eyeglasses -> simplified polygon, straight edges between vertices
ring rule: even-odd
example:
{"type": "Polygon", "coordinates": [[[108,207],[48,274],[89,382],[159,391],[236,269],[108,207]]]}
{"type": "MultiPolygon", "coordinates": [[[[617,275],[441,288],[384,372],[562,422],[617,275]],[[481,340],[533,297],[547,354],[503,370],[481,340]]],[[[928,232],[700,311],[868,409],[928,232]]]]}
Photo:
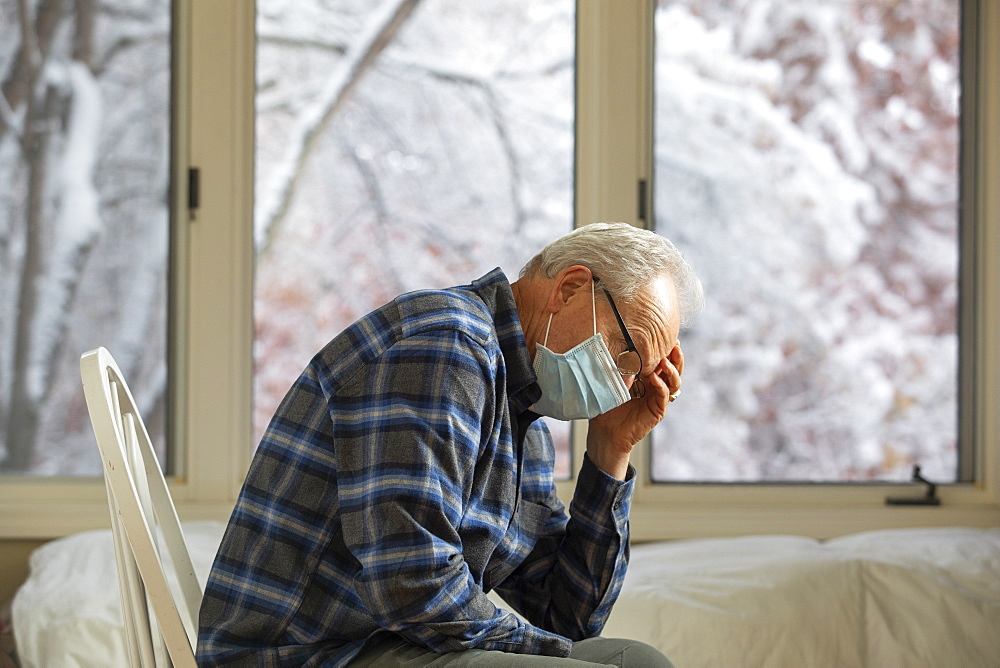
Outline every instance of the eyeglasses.
{"type": "MultiPolygon", "coordinates": [[[[602,283],[601,288],[608,299],[620,328],[621,332],[626,343],[626,350],[618,355],[616,359],[617,370],[623,376],[630,376],[634,379],[629,391],[634,398],[640,398],[644,396],[645,390],[644,385],[639,377],[642,369],[642,360],[632,339],[625,325],[622,317],[610,293],[602,283]]],[[[593,276],[593,280],[597,283],[601,283],[599,277],[593,276]]]]}

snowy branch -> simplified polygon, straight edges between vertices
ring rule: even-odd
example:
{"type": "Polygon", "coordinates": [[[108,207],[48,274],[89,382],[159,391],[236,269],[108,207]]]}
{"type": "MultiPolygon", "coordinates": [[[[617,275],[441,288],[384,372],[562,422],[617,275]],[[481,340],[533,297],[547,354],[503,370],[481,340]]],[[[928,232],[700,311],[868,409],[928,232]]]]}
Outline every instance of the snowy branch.
{"type": "Polygon", "coordinates": [[[274,185],[262,193],[254,233],[260,247],[264,246],[287,211],[305,164],[318,139],[342,105],[349,97],[365,73],[389,44],[410,16],[421,0],[394,0],[378,10],[361,35],[345,54],[339,71],[329,79],[317,102],[298,119],[287,150],[280,164],[274,167],[274,185]]]}
{"type": "Polygon", "coordinates": [[[257,38],[258,44],[283,46],[285,47],[317,49],[321,51],[330,52],[339,55],[345,54],[349,47],[339,42],[333,42],[316,39],[298,37],[294,37],[278,33],[272,33],[262,29],[258,29],[257,34],[257,38]]]}
{"type": "Polygon", "coordinates": [[[527,218],[527,213],[523,202],[520,157],[508,130],[508,121],[505,115],[493,82],[495,73],[452,67],[429,63],[422,60],[393,58],[392,63],[412,72],[421,72],[429,77],[446,82],[474,87],[483,92],[490,114],[490,118],[505,157],[509,183],[508,186],[509,200],[514,210],[514,232],[521,230],[527,218]]]}
{"type": "Polygon", "coordinates": [[[22,134],[22,125],[21,120],[14,111],[8,102],[6,96],[0,89],[0,127],[6,126],[9,129],[13,130],[16,136],[20,138],[22,134]]]}

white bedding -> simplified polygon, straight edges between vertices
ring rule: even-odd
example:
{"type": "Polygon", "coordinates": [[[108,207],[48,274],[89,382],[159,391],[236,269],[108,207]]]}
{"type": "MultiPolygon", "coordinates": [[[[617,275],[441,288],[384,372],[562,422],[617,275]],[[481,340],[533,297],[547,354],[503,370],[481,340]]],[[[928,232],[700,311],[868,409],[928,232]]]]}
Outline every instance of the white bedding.
{"type": "Polygon", "coordinates": [[[633,549],[628,577],[603,635],[639,638],[658,647],[679,666],[927,666],[1000,667],[1000,529],[943,528],[862,533],[822,542],[792,535],[700,540],[643,545],[633,549]]]}
{"type": "MultiPolygon", "coordinates": [[[[26,668],[115,667],[128,665],[113,543],[110,529],[80,533],[47,543],[33,552],[30,559],[30,575],[15,596],[12,606],[14,632],[20,663],[26,668]]],[[[200,584],[204,587],[225,526],[217,522],[195,522],[183,524],[184,534],[200,584]]]]}
{"type": "MultiPolygon", "coordinates": [[[[1000,667],[1000,529],[944,528],[863,533],[823,542],[796,536],[769,536],[683,541],[635,546],[628,577],[603,635],[637,638],[659,647],[679,666],[927,666],[1000,667]]],[[[31,576],[13,600],[14,628],[23,666],[126,666],[112,543],[109,530],[71,536],[42,546],[31,557],[31,576]]],[[[200,581],[204,583],[223,530],[221,523],[185,523],[185,534],[200,581]]]]}

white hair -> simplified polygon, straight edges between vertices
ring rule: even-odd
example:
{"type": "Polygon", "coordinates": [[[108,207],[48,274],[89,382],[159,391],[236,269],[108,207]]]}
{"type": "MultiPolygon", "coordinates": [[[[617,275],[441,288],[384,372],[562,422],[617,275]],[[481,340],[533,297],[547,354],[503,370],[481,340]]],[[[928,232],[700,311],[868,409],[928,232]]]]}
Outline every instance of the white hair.
{"type": "Polygon", "coordinates": [[[628,304],[654,280],[665,273],[671,277],[677,292],[682,327],[687,326],[702,309],[704,301],[702,284],[677,248],[666,238],[654,232],[625,223],[593,223],[581,227],[550,243],[525,265],[520,276],[539,273],[550,279],[566,268],[576,265],[587,266],[596,275],[616,299],[628,304]]]}

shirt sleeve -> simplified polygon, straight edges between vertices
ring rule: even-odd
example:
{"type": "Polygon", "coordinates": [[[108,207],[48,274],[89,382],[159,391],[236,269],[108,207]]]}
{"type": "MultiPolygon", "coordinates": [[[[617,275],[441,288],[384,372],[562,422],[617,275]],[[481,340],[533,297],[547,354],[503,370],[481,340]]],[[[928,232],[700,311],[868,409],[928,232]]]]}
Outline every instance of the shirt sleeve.
{"type": "Polygon", "coordinates": [[[585,454],[578,478],[568,517],[551,484],[546,504],[554,510],[532,552],[497,589],[503,599],[533,624],[575,640],[595,637],[601,633],[624,581],[629,555],[628,516],[634,487],[635,469],[630,465],[625,481],[618,480],[599,470],[585,454]]]}
{"type": "Polygon", "coordinates": [[[356,390],[330,396],[331,417],[336,425],[338,497],[345,546],[361,566],[355,578],[358,594],[378,625],[439,653],[475,648],[521,653],[567,656],[572,644],[565,638],[523,622],[507,611],[497,609],[475,581],[465,561],[458,533],[485,429],[492,429],[498,408],[494,385],[497,365],[486,349],[459,332],[445,330],[405,337],[377,358],[355,381],[356,390]]]}

